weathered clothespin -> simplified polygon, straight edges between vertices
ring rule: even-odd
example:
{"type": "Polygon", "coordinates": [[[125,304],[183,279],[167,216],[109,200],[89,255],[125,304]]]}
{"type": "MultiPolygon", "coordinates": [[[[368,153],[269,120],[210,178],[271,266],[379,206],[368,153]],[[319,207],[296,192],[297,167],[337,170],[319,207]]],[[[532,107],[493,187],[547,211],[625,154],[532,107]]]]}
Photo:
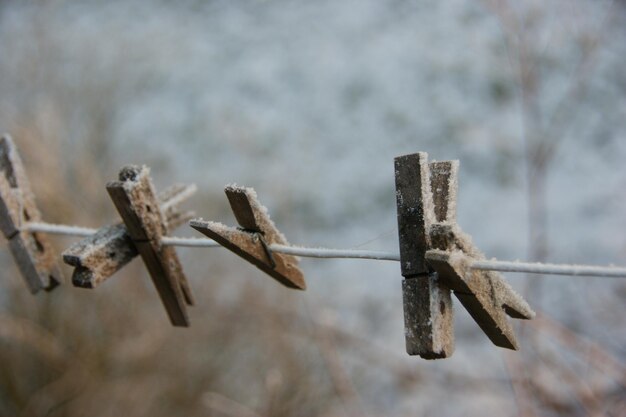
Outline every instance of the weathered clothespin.
{"type": "MultiPolygon", "coordinates": [[[[122,223],[103,227],[95,234],[75,243],[63,252],[64,262],[75,268],[72,277],[73,286],[85,288],[95,288],[125,266],[138,255],[136,248],[127,232],[126,226],[122,223]]],[[[188,222],[194,216],[194,212],[182,212],[177,209],[177,205],[193,195],[196,190],[195,185],[174,185],[161,192],[158,198],[161,209],[165,216],[170,230],[188,222]]]]}
{"type": "Polygon", "coordinates": [[[401,272],[404,277],[403,284],[403,297],[406,350],[411,355],[418,355],[426,359],[436,359],[450,357],[454,350],[453,311],[450,290],[441,284],[436,272],[428,268],[426,261],[426,253],[431,247],[430,237],[428,232],[432,224],[437,221],[455,221],[456,211],[455,197],[456,193],[458,165],[457,161],[428,164],[428,157],[426,153],[419,153],[395,158],[396,193],[401,265],[401,272]]]}
{"type": "Polygon", "coordinates": [[[39,233],[29,232],[26,227],[28,222],[41,222],[41,214],[37,207],[26,173],[14,142],[9,135],[5,135],[0,138],[0,169],[2,173],[0,177],[0,228],[8,241],[10,250],[24,279],[31,292],[35,293],[42,289],[49,291],[61,283],[63,279],[56,260],[56,255],[47,237],[39,233]]]}
{"type": "Polygon", "coordinates": [[[486,258],[473,244],[470,237],[462,232],[456,224],[439,224],[431,229],[431,238],[436,249],[430,250],[426,253],[427,263],[437,272],[442,283],[454,291],[455,295],[488,337],[497,346],[517,351],[518,347],[514,332],[506,316],[518,319],[531,319],[536,315],[526,301],[510,287],[501,274],[493,271],[472,270],[468,264],[473,260],[481,260],[486,258]]]}
{"type": "Polygon", "coordinates": [[[469,265],[473,260],[484,259],[484,255],[472,244],[471,238],[462,232],[456,222],[456,193],[458,185],[458,161],[427,164],[427,154],[420,153],[396,158],[396,176],[402,271],[406,279],[404,287],[405,319],[407,330],[407,352],[427,358],[448,357],[452,352],[453,330],[450,304],[440,303],[441,310],[434,308],[438,300],[449,301],[450,289],[494,344],[503,348],[518,349],[512,328],[506,317],[529,319],[535,315],[525,300],[514,291],[499,273],[471,269],[469,265]],[[412,286],[406,285],[407,281],[421,279],[412,286]]]}
{"type": "Polygon", "coordinates": [[[126,232],[137,251],[141,256],[149,272],[170,319],[174,326],[188,326],[189,322],[186,305],[193,305],[193,299],[179,259],[174,248],[162,244],[162,238],[168,234],[168,226],[167,219],[160,206],[147,167],[127,166],[120,171],[119,180],[107,184],[107,189],[126,227],[126,232]]]}
{"type": "Polygon", "coordinates": [[[197,219],[190,222],[191,227],[197,230],[253,264],[287,287],[302,290],[306,289],[306,285],[302,271],[298,268],[298,259],[290,255],[273,253],[269,246],[273,244],[287,245],[288,243],[284,235],[280,233],[270,218],[266,208],[260,204],[253,189],[232,185],[224,189],[240,228],[229,227],[220,223],[197,219]]]}

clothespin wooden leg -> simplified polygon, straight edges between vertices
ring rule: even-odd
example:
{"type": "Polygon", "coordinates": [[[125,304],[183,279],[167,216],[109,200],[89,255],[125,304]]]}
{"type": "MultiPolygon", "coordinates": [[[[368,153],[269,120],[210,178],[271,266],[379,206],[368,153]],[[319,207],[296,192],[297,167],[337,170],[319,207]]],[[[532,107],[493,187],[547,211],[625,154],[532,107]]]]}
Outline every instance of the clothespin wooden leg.
{"type": "MultiPolygon", "coordinates": [[[[401,271],[405,279],[403,283],[403,299],[405,323],[405,336],[407,353],[420,356],[426,359],[437,359],[451,356],[454,349],[453,314],[450,291],[439,282],[436,272],[430,271],[426,264],[425,253],[430,248],[429,227],[436,220],[430,180],[430,172],[427,153],[419,153],[395,158],[396,193],[401,265],[401,271]]],[[[447,213],[448,209],[445,197],[439,202],[440,211],[447,213]]]]}
{"type": "MultiPolygon", "coordinates": [[[[480,288],[487,286],[494,289],[491,293],[493,304],[501,306],[509,317],[516,319],[534,319],[535,313],[526,301],[509,285],[501,274],[494,271],[472,271],[472,273],[479,272],[471,281],[466,278],[460,282],[458,274],[439,274],[444,284],[459,294],[473,292],[481,292],[480,288]]],[[[485,259],[485,255],[472,243],[471,238],[462,231],[457,224],[436,224],[431,229],[430,235],[435,250],[426,253],[427,263],[436,269],[440,268],[435,264],[443,259],[441,253],[446,252],[449,257],[455,254],[462,254],[466,260],[465,264],[472,260],[478,260],[485,259]]],[[[485,293],[490,291],[481,291],[485,293]]]]}
{"type": "Polygon", "coordinates": [[[427,258],[430,265],[437,270],[440,275],[453,284],[454,291],[456,296],[488,337],[497,346],[514,350],[518,349],[516,338],[506,315],[517,318],[529,319],[533,317],[534,313],[523,299],[518,295],[495,272],[472,270],[467,266],[468,258],[461,253],[450,253],[437,250],[427,252],[427,258]]]}
{"type": "Polygon", "coordinates": [[[253,264],[282,284],[290,288],[304,290],[306,286],[303,274],[298,265],[298,259],[294,256],[276,253],[272,254],[269,246],[273,244],[288,245],[287,239],[278,230],[270,218],[266,208],[260,204],[254,190],[250,188],[231,186],[226,186],[225,192],[241,229],[226,226],[220,223],[197,219],[190,222],[191,227],[197,230],[253,264]]]}
{"type": "Polygon", "coordinates": [[[0,138],[0,228],[8,241],[10,250],[25,281],[32,293],[36,293],[41,289],[50,290],[57,286],[62,280],[62,275],[58,267],[55,254],[51,244],[46,236],[24,230],[23,226],[28,222],[41,222],[41,214],[36,205],[24,167],[15,145],[10,136],[6,135],[0,138]]]}
{"type": "MultiPolygon", "coordinates": [[[[469,261],[486,258],[483,253],[473,244],[470,237],[463,232],[454,220],[450,218],[453,214],[449,206],[448,217],[444,218],[443,213],[437,213],[437,223],[432,224],[429,230],[430,242],[433,249],[426,252],[426,261],[430,267],[437,271],[442,284],[453,290],[455,295],[495,345],[511,349],[517,349],[517,344],[513,330],[505,315],[520,319],[531,319],[535,314],[525,300],[513,290],[498,272],[473,270],[468,267],[469,261]]],[[[456,184],[448,181],[448,189],[443,182],[438,186],[433,186],[433,194],[441,194],[451,193],[456,184]]],[[[447,167],[443,165],[432,169],[433,172],[458,169],[458,167],[447,167]]]]}
{"type": "Polygon", "coordinates": [[[445,161],[431,162],[429,165],[430,171],[431,187],[433,198],[435,217],[435,222],[456,223],[459,161],[454,160],[452,161],[445,161]]]}
{"type": "Polygon", "coordinates": [[[144,262],[151,276],[172,323],[176,326],[188,326],[189,322],[185,302],[192,304],[191,295],[188,291],[188,286],[179,260],[173,247],[161,245],[161,239],[169,232],[166,220],[160,209],[147,167],[128,166],[121,170],[118,181],[107,184],[107,190],[126,226],[127,232],[144,262]]]}
{"type": "MultiPolygon", "coordinates": [[[[83,239],[75,243],[63,252],[64,261],[75,268],[72,278],[74,286],[85,288],[94,288],[103,282],[125,266],[139,254],[127,232],[125,224],[117,224],[103,227],[94,235],[83,239]]],[[[176,185],[168,188],[159,194],[159,200],[162,211],[166,217],[168,226],[172,229],[186,223],[194,216],[194,212],[180,212],[176,206],[195,192],[196,186],[186,186],[176,185]]]]}

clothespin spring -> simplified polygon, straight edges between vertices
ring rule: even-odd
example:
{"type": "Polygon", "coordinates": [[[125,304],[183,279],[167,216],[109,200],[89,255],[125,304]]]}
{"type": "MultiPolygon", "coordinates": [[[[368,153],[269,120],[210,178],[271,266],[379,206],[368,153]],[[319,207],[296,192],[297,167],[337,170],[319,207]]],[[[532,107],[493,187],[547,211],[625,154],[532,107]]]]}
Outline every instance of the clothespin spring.
{"type": "Polygon", "coordinates": [[[255,232],[255,237],[259,240],[268,259],[270,263],[271,268],[274,269],[276,268],[276,263],[274,258],[273,253],[266,241],[264,237],[262,232],[255,232]]]}

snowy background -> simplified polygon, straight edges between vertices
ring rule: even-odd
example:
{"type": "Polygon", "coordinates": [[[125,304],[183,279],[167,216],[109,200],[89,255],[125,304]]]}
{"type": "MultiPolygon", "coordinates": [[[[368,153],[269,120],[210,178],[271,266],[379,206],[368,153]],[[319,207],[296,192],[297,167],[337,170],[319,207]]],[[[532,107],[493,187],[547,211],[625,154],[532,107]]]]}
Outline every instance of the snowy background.
{"type": "MultiPolygon", "coordinates": [[[[202,218],[235,223],[222,190],[225,184],[234,182],[254,188],[290,242],[311,246],[397,250],[393,157],[424,150],[434,159],[460,159],[459,223],[489,257],[573,263],[626,265],[626,9],[622,1],[445,1],[359,0],[306,2],[282,0],[152,2],[144,1],[0,1],[0,127],[30,150],[24,158],[43,210],[50,220],[96,227],[117,219],[103,187],[125,163],[149,164],[159,189],[173,182],[195,182],[201,190],[190,204],[202,218]],[[47,165],[38,154],[53,154],[59,159],[47,165]]],[[[617,415],[624,410],[624,378],[596,377],[593,361],[561,355],[574,379],[550,393],[542,391],[557,374],[540,356],[551,349],[550,335],[521,327],[522,354],[500,355],[457,302],[457,351],[451,360],[429,362],[404,356],[400,275],[397,263],[347,260],[302,260],[310,290],[303,294],[288,294],[254,269],[219,250],[180,249],[192,286],[204,288],[207,280],[219,281],[222,302],[230,303],[254,281],[270,300],[291,299],[295,308],[370,342],[424,379],[407,386],[390,381],[397,375],[372,369],[348,347],[338,346],[338,360],[351,388],[319,401],[326,406],[284,415],[503,415],[617,415]],[[582,396],[580,386],[586,386],[594,395],[582,396]]],[[[618,280],[507,275],[510,284],[528,296],[531,305],[599,346],[622,366],[626,360],[625,285],[618,280]]],[[[233,370],[229,380],[210,389],[263,416],[255,390],[233,389],[247,377],[233,370]]],[[[0,414],[14,412],[24,405],[12,399],[6,383],[0,394],[0,414]]],[[[136,270],[148,288],[146,299],[164,327],[167,323],[139,264],[136,270]]],[[[3,272],[0,288],[21,290],[22,283],[14,272],[3,272]]],[[[112,296],[124,285],[112,282],[88,296],[112,296]]],[[[212,319],[195,308],[190,332],[212,319]]],[[[183,415],[192,415],[193,398],[172,409],[183,415]]],[[[3,315],[23,315],[5,297],[3,315]]],[[[70,301],[86,293],[68,285],[57,291],[71,293],[70,301]]],[[[155,358],[176,368],[176,357],[155,358]]],[[[331,370],[323,383],[338,384],[331,370]]],[[[202,340],[203,346],[224,343],[219,340],[202,340]]],[[[193,236],[193,231],[183,229],[176,233],[193,236]]],[[[3,265],[12,263],[4,250],[3,265]]]]}

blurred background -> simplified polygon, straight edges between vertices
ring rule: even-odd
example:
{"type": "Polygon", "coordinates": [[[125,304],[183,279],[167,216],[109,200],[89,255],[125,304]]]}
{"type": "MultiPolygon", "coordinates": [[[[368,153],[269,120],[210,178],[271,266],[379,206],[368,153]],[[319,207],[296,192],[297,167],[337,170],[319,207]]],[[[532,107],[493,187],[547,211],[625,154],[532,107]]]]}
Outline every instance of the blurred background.
{"type": "MultiPolygon", "coordinates": [[[[460,159],[459,223],[490,258],[626,266],[626,2],[599,0],[473,0],[421,1],[393,0],[295,1],[289,0],[125,1],[4,1],[0,2],[0,130],[11,134],[17,142],[46,221],[95,227],[120,221],[103,185],[126,163],[149,164],[158,189],[177,182],[196,183],[200,191],[187,205],[204,218],[235,224],[222,187],[234,182],[255,188],[279,227],[293,244],[397,251],[393,156],[426,150],[432,159],[460,159]]],[[[3,241],[0,247],[0,416],[9,416],[293,416],[626,416],[626,279],[505,276],[539,313],[537,320],[515,324],[522,350],[516,353],[495,349],[460,305],[456,302],[456,352],[450,360],[427,361],[405,354],[400,271],[396,262],[302,259],[309,288],[305,293],[289,291],[224,249],[178,249],[197,300],[190,329],[173,329],[139,259],[95,290],[72,288],[66,266],[67,283],[53,292],[30,296],[3,241]]],[[[59,253],[76,239],[53,237],[59,253]]],[[[195,236],[185,226],[176,235],[195,236]]]]}

